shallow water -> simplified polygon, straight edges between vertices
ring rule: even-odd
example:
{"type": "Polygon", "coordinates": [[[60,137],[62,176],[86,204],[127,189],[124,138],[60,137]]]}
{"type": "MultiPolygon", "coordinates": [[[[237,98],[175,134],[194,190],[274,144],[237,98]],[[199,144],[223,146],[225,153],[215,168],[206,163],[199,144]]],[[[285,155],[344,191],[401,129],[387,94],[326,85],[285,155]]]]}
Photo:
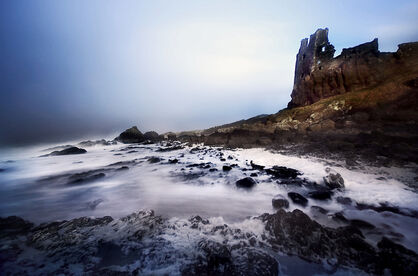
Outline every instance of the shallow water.
{"type": "Polygon", "coordinates": [[[159,145],[134,145],[128,149],[129,145],[118,144],[109,146],[98,146],[86,147],[88,153],[79,155],[38,157],[49,152],[42,148],[31,148],[3,153],[0,162],[0,216],[16,215],[37,223],[48,221],[69,219],[82,216],[90,216],[99,217],[107,215],[117,218],[141,209],[153,209],[159,215],[169,218],[188,218],[194,215],[210,218],[221,218],[227,223],[237,223],[251,216],[274,212],[271,203],[272,198],[278,194],[286,195],[290,190],[305,194],[310,190],[303,186],[281,185],[267,175],[251,170],[250,161],[269,167],[276,165],[297,169],[303,173],[302,178],[321,184],[327,167],[341,174],[345,181],[346,190],[336,193],[332,200],[325,201],[309,199],[308,207],[301,207],[290,202],[290,210],[299,208],[321,223],[334,227],[341,225],[329,216],[312,213],[310,207],[316,205],[329,210],[329,215],[342,210],[348,219],[361,219],[376,225],[380,232],[364,233],[373,241],[391,233],[397,237],[397,241],[416,251],[418,247],[418,238],[416,234],[418,227],[418,220],[412,217],[386,212],[379,213],[372,210],[358,210],[352,205],[348,206],[337,203],[334,198],[339,195],[349,197],[356,202],[376,205],[383,202],[411,211],[418,211],[418,194],[397,180],[397,176],[410,174],[409,168],[373,168],[362,165],[355,169],[347,169],[339,163],[313,158],[293,156],[270,152],[263,149],[247,149],[227,150],[209,147],[191,154],[191,147],[159,153],[159,145]],[[103,168],[105,176],[94,180],[80,183],[67,183],[68,175],[103,168]],[[240,189],[235,186],[235,181],[254,173],[258,173],[256,186],[250,190],[240,189]],[[219,169],[210,173],[209,168],[187,167],[190,165],[209,162],[209,167],[219,169]],[[118,170],[125,164],[107,166],[117,162],[134,160],[134,162],[126,165],[129,169],[118,170]],[[222,165],[239,165],[228,172],[222,171],[222,165]],[[163,158],[161,162],[151,163],[147,160],[153,156],[163,158]],[[169,159],[179,159],[177,164],[168,163],[169,159]],[[220,161],[221,152],[226,160],[220,161]]]}

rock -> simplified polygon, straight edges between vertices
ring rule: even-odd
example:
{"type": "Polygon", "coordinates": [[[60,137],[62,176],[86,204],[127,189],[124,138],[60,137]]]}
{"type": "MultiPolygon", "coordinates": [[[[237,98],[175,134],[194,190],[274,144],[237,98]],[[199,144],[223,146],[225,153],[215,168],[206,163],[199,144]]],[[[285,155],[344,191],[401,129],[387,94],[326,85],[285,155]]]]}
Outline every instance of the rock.
{"type": "Polygon", "coordinates": [[[81,148],[75,147],[71,147],[58,151],[54,151],[49,154],[45,155],[41,156],[43,157],[48,156],[55,156],[68,155],[79,154],[83,154],[87,152],[86,150],[81,148]]]}
{"type": "Polygon", "coordinates": [[[179,162],[179,160],[175,158],[174,159],[170,159],[167,161],[171,164],[175,164],[179,162]]]}
{"type": "Polygon", "coordinates": [[[310,208],[313,213],[319,213],[325,215],[329,212],[329,211],[319,206],[311,206],[311,208],[310,208]]]}
{"type": "Polygon", "coordinates": [[[93,170],[84,172],[78,173],[76,173],[72,175],[68,178],[68,184],[72,185],[75,184],[83,184],[85,183],[94,181],[105,177],[106,176],[105,173],[101,172],[99,171],[101,170],[93,170]]]}
{"type": "Polygon", "coordinates": [[[93,141],[89,140],[80,142],[78,145],[84,147],[89,147],[97,145],[104,145],[102,146],[114,145],[118,142],[114,141],[107,141],[104,139],[102,139],[100,140],[93,141]]]}
{"type": "Polygon", "coordinates": [[[352,200],[348,197],[346,197],[338,196],[336,199],[337,202],[344,205],[350,205],[352,204],[352,200]]]}
{"type": "Polygon", "coordinates": [[[199,223],[200,224],[206,225],[210,223],[209,222],[207,219],[204,219],[199,216],[193,216],[195,217],[191,217],[189,220],[191,224],[191,228],[193,229],[197,229],[199,227],[199,223]]]}
{"type": "Polygon", "coordinates": [[[145,132],[143,135],[146,141],[147,140],[152,141],[154,142],[160,140],[160,137],[158,133],[154,131],[147,131],[149,132],[145,132]]]}
{"type": "Polygon", "coordinates": [[[330,174],[323,178],[324,182],[327,187],[331,189],[335,189],[344,188],[344,180],[340,174],[338,173],[335,174],[331,173],[330,174]]]}
{"type": "Polygon", "coordinates": [[[275,166],[273,167],[265,170],[267,174],[271,175],[277,178],[293,178],[293,179],[302,174],[297,170],[290,168],[289,168],[282,166],[275,166]]]}
{"type": "Polygon", "coordinates": [[[310,198],[316,199],[319,200],[326,200],[331,199],[332,193],[331,191],[325,190],[318,190],[320,191],[315,191],[311,192],[308,194],[310,198]]]}
{"type": "Polygon", "coordinates": [[[149,158],[148,157],[148,162],[152,164],[161,162],[163,159],[159,157],[154,156],[149,158]]]}
{"type": "Polygon", "coordinates": [[[289,192],[288,195],[290,199],[291,199],[293,203],[300,205],[304,207],[307,206],[308,200],[303,196],[298,193],[294,192],[289,192]]]}
{"type": "Polygon", "coordinates": [[[377,246],[379,249],[379,267],[382,272],[385,268],[389,269],[392,275],[415,275],[418,270],[418,257],[416,253],[410,250],[399,244],[397,244],[385,237],[383,237],[381,241],[378,242],[377,246]]]}
{"type": "Polygon", "coordinates": [[[19,217],[15,216],[11,216],[4,218],[0,217],[0,238],[8,237],[11,236],[22,235],[28,233],[29,230],[34,226],[33,223],[31,223],[19,217]]]}
{"type": "Polygon", "coordinates": [[[252,178],[251,177],[247,177],[236,181],[236,186],[239,188],[251,188],[256,185],[256,181],[252,178]]]}
{"type": "Polygon", "coordinates": [[[289,206],[289,202],[284,196],[279,194],[280,195],[276,195],[272,200],[272,206],[277,209],[284,208],[288,208],[289,206]]]}
{"type": "Polygon", "coordinates": [[[224,165],[222,168],[223,171],[227,172],[233,169],[231,168],[233,167],[226,165],[224,165]]]}
{"type": "Polygon", "coordinates": [[[262,170],[266,167],[264,166],[263,166],[253,163],[252,159],[250,162],[251,167],[256,170],[262,170]]]}
{"type": "Polygon", "coordinates": [[[121,133],[116,139],[116,140],[121,142],[124,143],[140,143],[145,141],[146,140],[144,136],[138,129],[136,126],[134,126],[130,128],[121,133]]]}
{"type": "MultiPolygon", "coordinates": [[[[371,89],[401,72],[411,72],[410,66],[414,64],[408,62],[411,56],[405,58],[399,55],[402,51],[403,46],[399,45],[398,53],[381,53],[378,49],[378,42],[377,38],[370,42],[365,43],[352,48],[343,49],[341,55],[334,57],[335,50],[333,45],[328,42],[328,28],[323,29],[319,29],[308,38],[303,39],[298,53],[296,59],[296,64],[293,89],[288,107],[290,108],[310,105],[322,99],[338,95],[357,90],[371,89]],[[407,65],[401,65],[404,61],[407,65]],[[403,62],[399,62],[400,58],[403,62]]],[[[408,53],[416,53],[416,43],[407,43],[408,53]]],[[[361,114],[355,116],[362,121],[368,119],[365,115],[361,114]]]]}
{"type": "Polygon", "coordinates": [[[375,226],[365,221],[358,219],[352,219],[354,220],[350,220],[350,224],[355,227],[362,229],[374,229],[375,227],[375,226]]]}
{"type": "Polygon", "coordinates": [[[257,177],[259,175],[256,173],[252,173],[251,172],[250,177],[257,177]]]}
{"type": "Polygon", "coordinates": [[[338,222],[347,223],[348,223],[348,221],[344,215],[343,212],[339,212],[335,213],[330,217],[334,220],[338,222]]]}

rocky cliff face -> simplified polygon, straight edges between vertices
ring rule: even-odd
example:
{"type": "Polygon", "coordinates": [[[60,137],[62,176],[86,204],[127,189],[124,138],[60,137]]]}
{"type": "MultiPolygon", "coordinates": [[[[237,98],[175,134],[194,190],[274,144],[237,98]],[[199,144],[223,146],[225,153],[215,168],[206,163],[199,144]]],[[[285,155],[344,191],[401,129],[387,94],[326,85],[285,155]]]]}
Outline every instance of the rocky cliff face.
{"type": "Polygon", "coordinates": [[[418,42],[410,43],[400,44],[397,52],[393,53],[387,53],[379,52],[377,39],[367,43],[362,44],[352,48],[343,49],[342,54],[334,58],[334,46],[328,42],[328,29],[319,29],[308,38],[303,39],[296,59],[294,86],[291,96],[292,100],[288,104],[289,108],[309,105],[325,98],[353,91],[372,88],[397,75],[404,74],[418,73],[418,42]]]}

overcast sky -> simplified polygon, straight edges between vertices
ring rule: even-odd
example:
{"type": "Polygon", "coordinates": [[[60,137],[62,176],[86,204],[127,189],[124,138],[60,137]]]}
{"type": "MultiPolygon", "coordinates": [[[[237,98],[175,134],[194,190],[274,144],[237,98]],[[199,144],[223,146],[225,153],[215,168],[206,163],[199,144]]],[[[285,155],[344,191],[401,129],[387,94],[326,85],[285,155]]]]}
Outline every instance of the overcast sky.
{"type": "Polygon", "coordinates": [[[34,1],[4,0],[0,2],[0,144],[5,145],[63,141],[118,132],[135,124],[143,131],[154,130],[159,132],[201,129],[266,113],[274,113],[286,106],[292,89],[295,58],[302,38],[307,37],[318,28],[329,27],[329,39],[335,46],[338,54],[342,48],[354,46],[378,37],[381,51],[395,51],[399,43],[418,40],[418,1],[335,1],[260,1],[191,1],[83,1],[34,1]]]}

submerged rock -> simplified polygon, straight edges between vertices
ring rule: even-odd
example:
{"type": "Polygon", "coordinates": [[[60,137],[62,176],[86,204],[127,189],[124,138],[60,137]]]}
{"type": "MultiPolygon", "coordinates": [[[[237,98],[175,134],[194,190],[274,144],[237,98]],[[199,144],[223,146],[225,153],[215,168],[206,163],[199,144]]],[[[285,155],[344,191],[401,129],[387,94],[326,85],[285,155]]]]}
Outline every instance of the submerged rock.
{"type": "Polygon", "coordinates": [[[289,197],[292,201],[294,203],[305,207],[306,205],[307,207],[308,200],[303,196],[298,193],[294,192],[289,192],[288,195],[289,197]]]}
{"type": "Polygon", "coordinates": [[[297,170],[290,168],[289,168],[282,166],[275,166],[273,167],[265,170],[267,174],[274,176],[276,178],[287,178],[294,179],[300,175],[302,174],[297,170]]]}
{"type": "Polygon", "coordinates": [[[251,188],[256,185],[256,181],[252,178],[251,177],[247,177],[236,181],[236,186],[239,188],[251,188]]]}
{"type": "Polygon", "coordinates": [[[280,195],[276,195],[272,200],[272,206],[277,209],[284,208],[288,208],[289,206],[289,202],[284,196],[279,194],[280,195]]]}

